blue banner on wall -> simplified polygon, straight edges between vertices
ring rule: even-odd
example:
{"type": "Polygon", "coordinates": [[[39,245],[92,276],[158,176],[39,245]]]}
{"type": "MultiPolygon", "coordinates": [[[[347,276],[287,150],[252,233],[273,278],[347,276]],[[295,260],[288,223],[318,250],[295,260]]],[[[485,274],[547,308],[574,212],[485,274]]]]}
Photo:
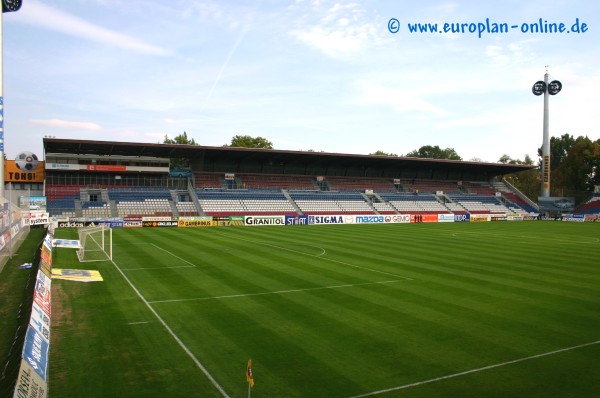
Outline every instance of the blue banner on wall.
{"type": "Polygon", "coordinates": [[[33,327],[29,326],[27,331],[23,348],[22,358],[27,362],[44,381],[46,380],[49,344],[40,333],[36,331],[33,327]]]}
{"type": "Polygon", "coordinates": [[[297,215],[299,216],[286,216],[285,219],[285,225],[307,225],[308,223],[308,216],[301,216],[297,215]]]}
{"type": "Polygon", "coordinates": [[[470,214],[455,214],[454,217],[454,222],[470,222],[470,214]]]}

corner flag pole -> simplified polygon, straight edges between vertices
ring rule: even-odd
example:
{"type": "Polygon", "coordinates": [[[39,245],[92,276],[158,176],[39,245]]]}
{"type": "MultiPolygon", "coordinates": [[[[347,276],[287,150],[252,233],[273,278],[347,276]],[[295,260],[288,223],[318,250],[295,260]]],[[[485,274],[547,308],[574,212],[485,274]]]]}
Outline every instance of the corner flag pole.
{"type": "Polygon", "coordinates": [[[252,362],[250,358],[248,361],[246,373],[246,377],[248,385],[248,398],[252,397],[251,396],[251,389],[254,385],[254,381],[252,369],[252,362]]]}

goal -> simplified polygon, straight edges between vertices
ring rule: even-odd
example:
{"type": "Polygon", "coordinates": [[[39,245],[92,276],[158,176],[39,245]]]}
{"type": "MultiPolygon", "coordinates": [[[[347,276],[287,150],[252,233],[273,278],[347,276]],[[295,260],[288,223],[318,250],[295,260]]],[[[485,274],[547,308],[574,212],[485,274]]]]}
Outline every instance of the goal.
{"type": "Polygon", "coordinates": [[[81,228],[78,231],[80,246],[77,252],[77,255],[80,262],[105,261],[112,260],[112,229],[104,225],[95,227],[81,228]]]}

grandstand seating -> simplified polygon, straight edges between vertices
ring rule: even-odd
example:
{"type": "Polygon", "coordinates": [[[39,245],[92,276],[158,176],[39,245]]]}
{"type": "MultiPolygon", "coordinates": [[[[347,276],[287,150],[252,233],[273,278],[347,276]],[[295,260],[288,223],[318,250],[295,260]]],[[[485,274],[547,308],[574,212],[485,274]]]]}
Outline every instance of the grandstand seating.
{"type": "Polygon", "coordinates": [[[495,197],[491,196],[475,195],[448,195],[455,202],[459,204],[470,213],[475,214],[488,214],[493,213],[512,214],[513,212],[503,204],[495,197]]]}
{"type": "Polygon", "coordinates": [[[457,181],[435,180],[412,179],[408,180],[403,179],[401,182],[403,186],[407,189],[412,192],[425,193],[435,193],[439,191],[446,193],[456,193],[460,192],[460,190],[457,181]]]}
{"type": "Polygon", "coordinates": [[[172,195],[170,190],[165,187],[130,187],[128,188],[112,188],[108,190],[108,195],[111,201],[115,201],[117,214],[119,216],[173,216],[173,210],[171,206],[172,200],[172,195]]]}
{"type": "Polygon", "coordinates": [[[578,214],[600,214],[600,196],[595,196],[583,204],[576,208],[575,212],[573,213],[578,214]]]}
{"type": "Polygon", "coordinates": [[[82,186],[78,185],[56,184],[48,184],[46,187],[45,194],[47,198],[47,210],[51,216],[68,217],[76,217],[75,206],[75,201],[79,199],[82,186]]]}
{"type": "MultiPolygon", "coordinates": [[[[94,185],[93,189],[103,189],[97,201],[84,201],[89,188],[77,185],[47,185],[48,209],[51,215],[93,218],[117,216],[193,216],[203,214],[211,216],[221,216],[263,214],[281,215],[312,214],[407,214],[490,213],[523,214],[530,211],[525,201],[507,187],[491,186],[487,183],[428,180],[413,180],[401,182],[404,187],[418,192],[398,192],[393,179],[379,178],[372,179],[365,178],[327,177],[322,189],[336,189],[336,191],[321,191],[314,178],[307,176],[283,176],[247,174],[236,174],[235,186],[242,182],[256,189],[227,189],[222,186],[224,176],[220,173],[195,173],[196,186],[200,183],[204,187],[195,189],[198,199],[196,203],[189,200],[189,195],[161,186],[139,187],[108,186],[101,188],[94,185]],[[373,189],[374,196],[366,196],[364,191],[373,189]],[[494,195],[496,191],[502,192],[502,200],[494,195]],[[445,195],[437,196],[433,192],[443,191],[445,195]]],[[[580,210],[594,212],[600,202],[595,200],[580,210]]]]}
{"type": "Polygon", "coordinates": [[[387,193],[383,193],[379,195],[384,199],[400,213],[405,214],[409,213],[418,214],[424,214],[435,213],[446,214],[451,212],[443,204],[438,201],[435,195],[431,194],[403,194],[399,193],[395,194],[387,193]]]}
{"type": "Polygon", "coordinates": [[[103,217],[105,218],[111,216],[111,210],[109,204],[101,201],[96,202],[92,202],[86,201],[88,202],[82,202],[82,216],[88,218],[99,218],[103,217]]]}
{"type": "Polygon", "coordinates": [[[391,204],[387,202],[375,202],[374,201],[373,206],[378,213],[383,214],[397,214],[397,212],[391,204]]]}
{"type": "Polygon", "coordinates": [[[147,199],[136,201],[121,201],[116,203],[117,211],[118,216],[172,216],[173,213],[168,199],[147,199]]]}
{"type": "Polygon", "coordinates": [[[227,215],[237,215],[258,214],[262,213],[275,215],[298,214],[292,203],[287,199],[282,191],[268,190],[197,190],[196,192],[200,206],[206,215],[216,216],[227,215]]]}
{"type": "Polygon", "coordinates": [[[236,177],[241,184],[238,188],[247,189],[275,189],[312,190],[316,190],[318,189],[314,183],[312,177],[308,176],[269,175],[251,174],[236,174],[236,177]]]}
{"type": "Polygon", "coordinates": [[[194,178],[194,186],[197,188],[223,188],[222,178],[224,177],[222,173],[217,174],[213,173],[208,173],[196,172],[193,174],[194,178]]]}
{"type": "Polygon", "coordinates": [[[478,183],[473,182],[463,181],[461,185],[466,191],[468,193],[487,196],[495,196],[496,191],[489,183],[485,182],[476,182],[478,183]]]}
{"type": "Polygon", "coordinates": [[[396,189],[393,184],[393,180],[389,179],[369,178],[332,177],[327,177],[326,181],[327,181],[331,190],[359,191],[363,192],[367,190],[371,190],[379,192],[396,191],[396,189]]]}
{"type": "Polygon", "coordinates": [[[199,215],[195,205],[193,202],[177,202],[176,204],[176,208],[180,216],[195,216],[199,215]]]}
{"type": "Polygon", "coordinates": [[[508,207],[516,212],[537,213],[538,209],[533,206],[522,198],[522,197],[515,193],[506,185],[504,181],[496,181],[493,185],[496,190],[501,193],[503,197],[509,201],[513,205],[508,207]]]}
{"type": "Polygon", "coordinates": [[[360,193],[348,192],[322,192],[310,193],[297,191],[299,192],[290,192],[290,196],[302,213],[314,215],[323,214],[375,214],[374,210],[370,206],[365,199],[360,193]]]}

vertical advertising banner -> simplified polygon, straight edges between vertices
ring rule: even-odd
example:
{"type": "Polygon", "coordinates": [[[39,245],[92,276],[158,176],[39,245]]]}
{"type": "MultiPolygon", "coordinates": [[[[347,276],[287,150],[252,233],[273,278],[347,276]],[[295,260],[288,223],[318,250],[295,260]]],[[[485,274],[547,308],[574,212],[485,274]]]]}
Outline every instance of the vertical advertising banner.
{"type": "Polygon", "coordinates": [[[41,269],[38,271],[34,294],[34,301],[45,313],[49,318],[51,313],[50,295],[51,289],[51,278],[45,275],[41,269]]]}
{"type": "Polygon", "coordinates": [[[47,384],[29,364],[26,360],[22,360],[18,377],[14,393],[13,398],[47,398],[47,384]]]}
{"type": "Polygon", "coordinates": [[[48,358],[49,345],[47,340],[43,339],[45,338],[33,328],[29,327],[26,334],[22,357],[40,377],[44,381],[46,381],[48,358]]]}

